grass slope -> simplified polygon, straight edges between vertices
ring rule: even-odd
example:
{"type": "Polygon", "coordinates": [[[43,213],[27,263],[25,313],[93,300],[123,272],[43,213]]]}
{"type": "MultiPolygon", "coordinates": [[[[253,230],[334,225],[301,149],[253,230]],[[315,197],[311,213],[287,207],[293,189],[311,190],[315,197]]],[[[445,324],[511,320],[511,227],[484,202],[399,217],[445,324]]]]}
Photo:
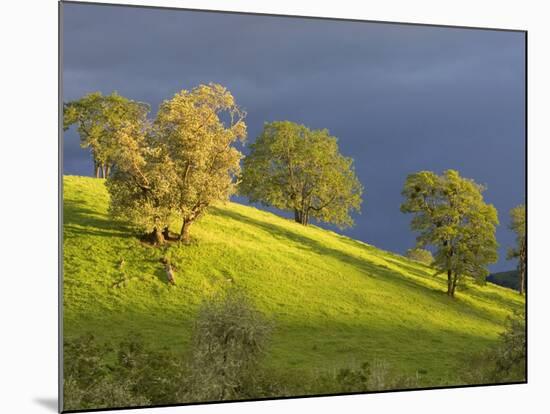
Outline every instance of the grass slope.
{"type": "Polygon", "coordinates": [[[365,361],[384,360],[405,374],[423,373],[426,385],[442,385],[450,382],[453,370],[462,365],[470,355],[496,342],[506,315],[524,305],[523,298],[511,290],[490,284],[482,287],[470,283],[452,300],[445,295],[445,280],[441,277],[434,277],[432,269],[403,257],[314,226],[306,227],[255,208],[233,203],[213,207],[192,229],[193,243],[188,246],[174,244],[162,249],[145,246],[125,224],[111,221],[107,215],[108,197],[103,180],[83,177],[64,176],[64,335],[71,338],[91,331],[100,339],[115,342],[126,335],[139,333],[152,346],[166,346],[183,352],[188,342],[195,312],[200,302],[216,291],[234,285],[244,289],[257,305],[276,324],[271,347],[265,363],[268,368],[284,369],[291,375],[301,369],[330,369],[365,361]],[[176,267],[177,286],[169,285],[158,259],[167,254],[176,267]],[[112,285],[122,280],[126,281],[116,288],[112,285]],[[125,263],[121,271],[118,265],[123,258],[125,263]]]}

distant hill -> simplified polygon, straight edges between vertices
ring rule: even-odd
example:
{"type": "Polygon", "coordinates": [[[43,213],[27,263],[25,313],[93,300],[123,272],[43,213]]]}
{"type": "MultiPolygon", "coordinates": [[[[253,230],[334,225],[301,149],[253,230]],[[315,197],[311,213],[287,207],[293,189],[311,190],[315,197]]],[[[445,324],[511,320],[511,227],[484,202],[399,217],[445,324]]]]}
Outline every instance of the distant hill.
{"type": "MultiPolygon", "coordinates": [[[[232,202],[215,206],[192,227],[192,244],[173,243],[161,248],[155,248],[140,242],[134,231],[123,223],[112,220],[107,213],[109,197],[102,179],[64,176],[64,193],[64,335],[69,339],[91,332],[100,340],[115,343],[129,334],[139,334],[149,347],[168,347],[175,352],[185,353],[198,306],[215,292],[235,286],[245,291],[275,326],[264,364],[266,369],[283,371],[289,375],[299,376],[300,370],[336,369],[367,361],[384,361],[407,376],[422,371],[422,386],[451,385],[455,374],[473,355],[497,343],[506,317],[524,306],[524,298],[511,290],[489,283],[483,286],[467,281],[453,300],[445,294],[446,282],[444,276],[434,276],[434,269],[399,255],[312,225],[307,227],[262,210],[232,202]],[[176,285],[169,285],[160,258],[169,257],[175,271],[176,285]]],[[[182,224],[174,222],[171,230],[177,231],[182,224]]]]}
{"type": "Polygon", "coordinates": [[[488,276],[486,280],[495,284],[516,290],[520,289],[519,288],[519,275],[517,270],[511,270],[513,271],[500,272],[494,273],[488,276]]]}

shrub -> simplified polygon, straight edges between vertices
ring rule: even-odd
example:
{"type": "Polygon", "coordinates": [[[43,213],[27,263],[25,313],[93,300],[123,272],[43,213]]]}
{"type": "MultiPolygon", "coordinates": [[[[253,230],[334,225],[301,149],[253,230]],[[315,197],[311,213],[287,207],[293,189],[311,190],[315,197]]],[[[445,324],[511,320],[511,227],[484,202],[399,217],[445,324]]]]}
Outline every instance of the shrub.
{"type": "Polygon", "coordinates": [[[518,313],[507,318],[507,329],[501,335],[501,345],[497,348],[495,365],[497,373],[505,378],[514,379],[519,379],[523,380],[525,378],[526,360],[526,332],[525,315],[518,313]]]}
{"type": "Polygon", "coordinates": [[[336,375],[335,380],[338,386],[338,392],[359,392],[367,390],[369,381],[371,375],[370,364],[368,363],[362,363],[360,367],[356,369],[350,368],[340,368],[336,375]]]}
{"type": "Polygon", "coordinates": [[[217,297],[201,306],[196,322],[190,350],[187,359],[169,350],[149,350],[138,335],[134,335],[120,342],[116,348],[99,342],[91,335],[65,341],[64,346],[64,408],[68,410],[89,409],[107,407],[126,407],[152,404],[157,405],[196,401],[210,401],[275,395],[280,387],[271,379],[269,374],[258,370],[258,364],[266,348],[270,325],[243,294],[233,290],[217,297]]]}
{"type": "Polygon", "coordinates": [[[106,363],[107,356],[113,349],[107,344],[98,343],[93,335],[88,334],[83,336],[65,341],[63,350],[64,356],[64,378],[71,378],[76,384],[70,384],[71,387],[77,386],[85,389],[93,386],[96,382],[101,381],[109,374],[109,368],[106,363]]]}
{"type": "Polygon", "coordinates": [[[109,364],[113,349],[107,344],[98,343],[93,335],[87,335],[64,342],[64,390],[63,394],[64,404],[64,410],[73,410],[90,409],[106,407],[124,407],[150,405],[150,399],[135,392],[134,387],[134,379],[130,376],[118,376],[114,374],[121,367],[109,364]]]}
{"type": "Polygon", "coordinates": [[[248,298],[234,288],[226,293],[216,297],[212,300],[203,304],[199,311],[194,330],[190,354],[190,368],[191,376],[188,380],[188,400],[202,401],[209,400],[222,400],[252,397],[257,395],[259,386],[257,379],[258,364],[266,349],[270,326],[261,313],[256,310],[248,298]]]}
{"type": "Polygon", "coordinates": [[[524,381],[526,378],[526,333],[525,316],[521,313],[515,313],[507,318],[505,331],[501,333],[501,339],[499,344],[491,349],[474,356],[467,367],[462,372],[462,381],[471,384],[494,383],[500,383],[524,381]]]}
{"type": "Polygon", "coordinates": [[[120,343],[117,353],[117,364],[113,376],[121,382],[131,381],[131,391],[136,395],[145,395],[153,405],[172,404],[179,403],[178,397],[185,382],[186,370],[183,359],[168,349],[156,350],[147,349],[139,336],[134,336],[130,339],[126,339],[120,343]]]}
{"type": "Polygon", "coordinates": [[[397,374],[386,361],[380,360],[373,360],[375,361],[362,363],[358,368],[344,368],[339,370],[333,383],[334,391],[330,392],[362,392],[371,391],[394,390],[419,387],[419,376],[411,377],[397,374]]]}
{"type": "Polygon", "coordinates": [[[78,382],[72,376],[64,380],[64,410],[75,410],[105,408],[116,408],[146,406],[151,404],[150,400],[143,396],[134,394],[131,389],[133,385],[128,381],[118,381],[109,377],[102,380],[85,389],[79,387],[78,382]]]}
{"type": "Polygon", "coordinates": [[[418,248],[414,248],[412,249],[408,249],[406,255],[409,259],[428,265],[430,265],[433,263],[434,259],[431,252],[429,250],[418,248]]]}

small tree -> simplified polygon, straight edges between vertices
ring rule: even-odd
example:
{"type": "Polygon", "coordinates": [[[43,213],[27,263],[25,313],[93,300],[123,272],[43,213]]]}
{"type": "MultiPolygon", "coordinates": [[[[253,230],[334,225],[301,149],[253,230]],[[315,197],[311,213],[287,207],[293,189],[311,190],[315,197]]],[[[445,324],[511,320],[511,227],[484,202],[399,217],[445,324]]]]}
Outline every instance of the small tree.
{"type": "Polygon", "coordinates": [[[353,160],[340,154],[336,138],[331,136],[327,130],[311,130],[304,126],[287,121],[266,123],[262,133],[251,147],[250,155],[245,158],[240,192],[254,202],[260,202],[284,210],[294,211],[295,221],[307,226],[311,217],[321,221],[335,224],[341,228],[354,225],[350,213],[360,210],[363,189],[355,174],[353,160]]]}
{"type": "Polygon", "coordinates": [[[78,100],[72,101],[64,104],[64,129],[67,130],[71,125],[76,124],[82,148],[90,148],[94,163],[94,173],[97,179],[101,176],[108,177],[114,163],[114,153],[117,149],[117,144],[115,136],[119,129],[128,124],[140,124],[144,122],[149,111],[149,106],[143,103],[130,100],[114,92],[110,95],[104,96],[98,91],[84,96],[78,100]]]}
{"type": "Polygon", "coordinates": [[[518,259],[519,288],[519,293],[523,295],[525,288],[526,264],[527,259],[526,236],[526,216],[525,205],[519,205],[511,210],[510,213],[511,220],[510,229],[514,231],[516,235],[516,247],[508,249],[507,258],[510,259],[518,259]]]}
{"type": "Polygon", "coordinates": [[[239,398],[246,398],[248,388],[255,377],[259,361],[265,351],[270,330],[269,324],[260,312],[256,310],[248,298],[238,291],[231,289],[227,293],[217,296],[212,300],[203,304],[199,311],[194,330],[190,357],[192,366],[190,371],[192,376],[189,381],[189,399],[194,400],[223,400],[239,398]]]}
{"type": "Polygon", "coordinates": [[[442,273],[447,273],[447,294],[453,297],[458,283],[462,276],[468,275],[483,281],[488,274],[487,265],[496,262],[498,245],[496,241],[495,233],[498,222],[497,212],[494,206],[484,202],[482,194],[485,188],[471,180],[461,177],[457,171],[447,170],[441,176],[429,171],[422,171],[408,176],[402,193],[406,201],[401,206],[401,212],[414,214],[411,224],[412,230],[419,232],[417,239],[418,248],[430,245],[435,248],[434,266],[442,273]]]}
{"type": "Polygon", "coordinates": [[[407,252],[406,256],[410,259],[427,265],[431,265],[433,263],[434,259],[432,254],[429,250],[418,248],[414,248],[412,249],[408,249],[407,252]]]}

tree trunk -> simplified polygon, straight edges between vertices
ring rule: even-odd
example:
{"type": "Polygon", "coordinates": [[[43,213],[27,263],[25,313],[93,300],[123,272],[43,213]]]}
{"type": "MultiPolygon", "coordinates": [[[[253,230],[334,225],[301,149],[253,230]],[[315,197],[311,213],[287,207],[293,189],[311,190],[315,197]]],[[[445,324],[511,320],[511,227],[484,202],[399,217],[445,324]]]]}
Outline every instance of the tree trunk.
{"type": "Polygon", "coordinates": [[[98,164],[96,163],[94,163],[95,175],[96,178],[100,178],[100,169],[98,164]]]}
{"type": "Polygon", "coordinates": [[[519,275],[520,279],[519,288],[519,292],[522,296],[523,295],[525,291],[525,287],[526,265],[526,247],[525,240],[521,246],[521,248],[519,258],[519,275]]]}
{"type": "MultiPolygon", "coordinates": [[[[456,280],[456,275],[453,275],[453,273],[451,269],[450,270],[452,261],[453,251],[452,246],[450,250],[447,254],[447,268],[448,266],[447,274],[447,285],[448,283],[447,295],[451,297],[454,297],[454,293],[456,280]]],[[[444,245],[447,246],[450,244],[450,240],[444,241],[444,245]]]]}
{"type": "Polygon", "coordinates": [[[519,291],[520,295],[523,295],[525,291],[525,265],[521,266],[520,275],[520,280],[519,291]]]}
{"type": "Polygon", "coordinates": [[[295,217],[295,222],[300,223],[302,223],[302,217],[301,212],[297,209],[295,207],[294,211],[295,217]]]}
{"type": "Polygon", "coordinates": [[[519,290],[519,294],[522,295],[524,294],[524,287],[525,279],[524,272],[522,269],[520,272],[520,279],[519,290]]]}
{"type": "Polygon", "coordinates": [[[309,221],[309,211],[306,209],[302,214],[302,224],[305,226],[307,226],[309,221]]]}
{"type": "Polygon", "coordinates": [[[294,209],[295,221],[296,222],[301,224],[305,226],[307,226],[309,221],[309,212],[306,210],[302,210],[294,209]]]}
{"type": "Polygon", "coordinates": [[[447,272],[447,285],[448,283],[447,295],[452,297],[453,296],[454,296],[453,277],[452,272],[453,271],[449,270],[447,272]]]}
{"type": "Polygon", "coordinates": [[[180,233],[179,240],[185,242],[183,243],[188,243],[190,240],[190,235],[189,230],[192,223],[192,222],[188,220],[184,220],[181,229],[180,233]]]}
{"type": "Polygon", "coordinates": [[[170,236],[168,226],[165,226],[162,232],[162,234],[165,240],[169,240],[170,238],[170,236]]]}
{"type": "Polygon", "coordinates": [[[106,178],[106,168],[105,164],[102,164],[101,166],[102,174],[102,178],[106,178]]]}
{"type": "Polygon", "coordinates": [[[112,166],[108,165],[106,167],[106,173],[104,178],[105,178],[109,177],[111,169],[111,167],[112,166]]]}
{"type": "Polygon", "coordinates": [[[162,233],[158,228],[154,228],[152,232],[144,236],[144,240],[156,246],[162,245],[166,242],[162,233]]]}

